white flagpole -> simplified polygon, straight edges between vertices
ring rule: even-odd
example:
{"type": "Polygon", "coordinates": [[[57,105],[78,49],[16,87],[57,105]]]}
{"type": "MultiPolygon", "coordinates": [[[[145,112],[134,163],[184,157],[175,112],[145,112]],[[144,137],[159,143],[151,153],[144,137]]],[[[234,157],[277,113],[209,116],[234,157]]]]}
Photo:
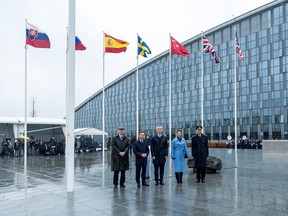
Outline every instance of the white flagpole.
{"type": "Polygon", "coordinates": [[[104,165],[105,153],[104,155],[105,139],[105,134],[104,136],[105,130],[105,33],[103,30],[103,82],[102,99],[102,128],[103,132],[102,137],[102,153],[103,163],[104,165]]]}
{"type": "MultiPolygon", "coordinates": [[[[28,47],[25,41],[25,93],[24,102],[25,106],[24,111],[24,174],[26,177],[27,165],[27,79],[28,81],[27,74],[27,53],[28,47]]],[[[25,31],[26,29],[27,23],[27,19],[25,19],[25,31]]],[[[26,34],[25,35],[26,37],[26,34]]]]}
{"type": "Polygon", "coordinates": [[[236,41],[235,42],[236,38],[236,28],[235,26],[234,43],[235,54],[234,59],[234,71],[235,69],[234,74],[234,115],[235,123],[234,127],[235,131],[235,153],[237,153],[237,71],[236,67],[237,65],[237,56],[236,43],[235,45],[236,41]]]}
{"type": "Polygon", "coordinates": [[[169,33],[169,148],[170,146],[169,151],[170,155],[171,155],[172,145],[172,141],[171,143],[172,137],[172,105],[172,76],[172,63],[171,46],[171,33],[169,33]]]}
{"type": "MultiPolygon", "coordinates": [[[[68,105],[69,91],[68,87],[69,73],[69,62],[68,58],[69,50],[69,27],[66,27],[66,111],[65,128],[65,143],[67,144],[69,143],[68,136],[68,130],[67,121],[68,105]]],[[[65,160],[67,160],[67,149],[65,149],[65,160]]],[[[67,169],[67,163],[65,163],[65,169],[67,169]]]]}
{"type": "Polygon", "coordinates": [[[75,0],[69,0],[69,32],[68,39],[69,37],[68,44],[68,66],[66,82],[66,120],[67,132],[66,136],[67,136],[66,150],[65,155],[66,153],[66,166],[67,170],[66,174],[67,192],[74,192],[74,159],[75,151],[74,147],[75,143],[74,128],[74,120],[75,98],[75,0]]]}
{"type": "Polygon", "coordinates": [[[204,125],[204,61],[203,44],[203,33],[202,31],[201,38],[201,42],[202,42],[201,46],[202,50],[201,49],[202,54],[201,57],[201,125],[203,128],[203,134],[204,132],[204,128],[205,130],[204,125]]]}
{"type": "Polygon", "coordinates": [[[138,45],[138,36],[139,36],[137,32],[137,62],[136,79],[136,137],[138,141],[139,129],[139,69],[138,71],[139,62],[138,45]]]}

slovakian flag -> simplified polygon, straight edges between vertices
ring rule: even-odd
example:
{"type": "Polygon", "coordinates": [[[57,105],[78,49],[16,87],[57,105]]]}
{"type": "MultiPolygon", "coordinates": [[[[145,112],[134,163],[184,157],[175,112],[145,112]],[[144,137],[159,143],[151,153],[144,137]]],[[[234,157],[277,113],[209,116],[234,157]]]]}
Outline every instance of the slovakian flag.
{"type": "Polygon", "coordinates": [[[171,45],[171,52],[172,56],[174,54],[185,56],[189,56],[189,53],[185,47],[171,36],[170,35],[171,45]]]}
{"type": "Polygon", "coordinates": [[[26,23],[26,44],[37,48],[50,48],[50,43],[49,38],[46,33],[37,27],[27,22],[26,23]]]}
{"type": "Polygon", "coordinates": [[[215,64],[217,64],[221,62],[221,60],[216,53],[215,49],[214,48],[207,38],[203,35],[202,34],[203,48],[203,54],[208,53],[210,52],[212,56],[214,59],[215,64]]]}
{"type": "Polygon", "coordinates": [[[105,48],[105,52],[110,53],[118,53],[125,52],[127,50],[127,46],[130,44],[128,42],[115,38],[105,33],[104,32],[105,41],[105,45],[104,43],[105,48]]]}
{"type": "Polygon", "coordinates": [[[75,38],[75,50],[82,50],[80,51],[85,50],[86,50],[86,48],[81,41],[76,35],[75,38]]]}

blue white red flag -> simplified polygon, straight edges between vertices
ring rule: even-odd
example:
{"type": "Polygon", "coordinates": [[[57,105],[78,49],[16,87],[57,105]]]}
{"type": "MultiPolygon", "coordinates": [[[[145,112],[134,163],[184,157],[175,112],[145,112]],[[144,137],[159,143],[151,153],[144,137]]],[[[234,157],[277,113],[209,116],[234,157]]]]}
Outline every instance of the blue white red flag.
{"type": "Polygon", "coordinates": [[[86,50],[86,48],[81,41],[76,35],[75,37],[75,50],[86,50]]]}
{"type": "Polygon", "coordinates": [[[221,62],[221,60],[218,55],[217,55],[215,50],[214,48],[207,38],[203,35],[202,37],[203,45],[203,54],[205,53],[209,53],[209,51],[214,59],[215,64],[217,64],[221,62]]]}
{"type": "Polygon", "coordinates": [[[236,51],[241,61],[244,61],[244,57],[242,52],[240,48],[240,47],[238,40],[237,33],[235,30],[235,45],[236,51]]]}
{"type": "Polygon", "coordinates": [[[49,38],[46,33],[37,27],[31,24],[26,22],[26,44],[37,48],[50,48],[50,43],[49,38]]]}

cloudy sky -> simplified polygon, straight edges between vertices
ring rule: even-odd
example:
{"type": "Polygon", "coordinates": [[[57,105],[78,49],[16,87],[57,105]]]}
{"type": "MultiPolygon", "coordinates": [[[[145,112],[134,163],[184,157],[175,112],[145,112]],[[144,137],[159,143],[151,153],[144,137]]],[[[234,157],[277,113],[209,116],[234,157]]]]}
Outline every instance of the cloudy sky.
{"type": "MultiPolygon", "coordinates": [[[[148,59],[140,58],[139,64],[167,50],[169,45],[169,32],[177,41],[182,42],[198,34],[244,13],[270,2],[269,0],[244,0],[240,1],[234,0],[208,0],[204,1],[188,0],[147,0],[143,1],[127,0],[76,0],[76,34],[87,47],[86,51],[76,52],[76,85],[75,96],[76,106],[94,93],[102,88],[103,48],[103,31],[112,36],[130,42],[126,52],[119,54],[106,54],[105,61],[106,85],[128,71],[136,67],[137,43],[137,32],[149,46],[152,52],[148,59]]],[[[29,117],[32,110],[32,103],[34,99],[37,117],[50,117],[61,118],[65,116],[65,105],[66,65],[65,61],[66,37],[66,28],[68,24],[68,0],[0,0],[0,39],[1,43],[0,60],[0,97],[1,101],[0,116],[24,116],[24,81],[25,63],[24,59],[25,29],[25,18],[32,24],[44,30],[50,39],[52,49],[40,49],[28,47],[28,109],[29,117]]]]}

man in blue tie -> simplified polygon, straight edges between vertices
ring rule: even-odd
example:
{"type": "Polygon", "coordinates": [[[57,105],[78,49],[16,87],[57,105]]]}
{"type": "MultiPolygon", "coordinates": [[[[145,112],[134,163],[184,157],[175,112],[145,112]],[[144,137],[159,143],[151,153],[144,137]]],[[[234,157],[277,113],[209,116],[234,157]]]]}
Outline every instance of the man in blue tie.
{"type": "Polygon", "coordinates": [[[150,185],[145,182],[146,176],[147,157],[149,153],[148,143],[147,142],[145,138],[145,133],[142,131],[140,131],[138,140],[134,142],[133,147],[133,151],[136,156],[135,164],[136,166],[136,179],[137,187],[140,188],[140,173],[141,175],[142,185],[144,186],[148,186],[150,185]]]}

